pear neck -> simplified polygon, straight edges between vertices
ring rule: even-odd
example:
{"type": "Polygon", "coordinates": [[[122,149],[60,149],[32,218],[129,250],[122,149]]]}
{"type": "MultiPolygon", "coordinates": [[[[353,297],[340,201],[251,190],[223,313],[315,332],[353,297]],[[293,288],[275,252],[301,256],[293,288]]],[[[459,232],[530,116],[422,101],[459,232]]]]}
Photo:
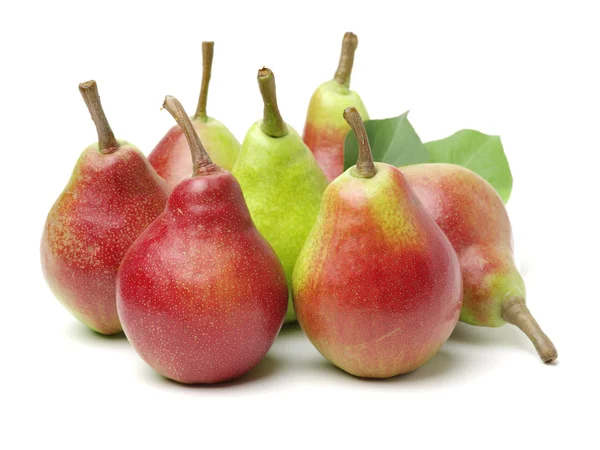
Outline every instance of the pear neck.
{"type": "Polygon", "coordinates": [[[208,92],[211,75],[214,50],[214,42],[202,41],[203,70],[200,94],[194,119],[198,119],[205,123],[208,119],[208,116],[206,111],[208,92]]]}
{"type": "Polygon", "coordinates": [[[103,154],[108,154],[116,152],[120,146],[109,124],[102,107],[96,82],[93,80],[79,84],[79,90],[85,102],[92,119],[96,127],[98,138],[98,150],[103,154]]]}
{"type": "Polygon", "coordinates": [[[258,71],[258,76],[257,76],[259,87],[264,104],[263,119],[261,125],[261,130],[267,135],[274,138],[282,137],[287,135],[289,130],[280,113],[277,102],[275,79],[274,75],[270,69],[264,68],[258,71]]]}

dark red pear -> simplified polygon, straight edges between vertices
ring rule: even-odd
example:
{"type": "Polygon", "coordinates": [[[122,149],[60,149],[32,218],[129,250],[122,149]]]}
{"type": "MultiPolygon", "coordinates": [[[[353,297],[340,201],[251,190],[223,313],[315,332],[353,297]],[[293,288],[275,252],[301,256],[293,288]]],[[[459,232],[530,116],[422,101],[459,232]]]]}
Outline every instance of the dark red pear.
{"type": "Polygon", "coordinates": [[[287,307],[288,292],[283,268],[272,248],[254,226],[239,184],[231,174],[211,161],[182,106],[174,97],[167,96],[163,105],[177,121],[188,140],[193,168],[192,176],[180,182],[171,193],[165,210],[132,245],[122,263],[118,278],[118,310],[126,335],[140,356],[161,375],[183,383],[215,383],[239,377],[254,367],[268,351],[282,326],[287,307]]]}

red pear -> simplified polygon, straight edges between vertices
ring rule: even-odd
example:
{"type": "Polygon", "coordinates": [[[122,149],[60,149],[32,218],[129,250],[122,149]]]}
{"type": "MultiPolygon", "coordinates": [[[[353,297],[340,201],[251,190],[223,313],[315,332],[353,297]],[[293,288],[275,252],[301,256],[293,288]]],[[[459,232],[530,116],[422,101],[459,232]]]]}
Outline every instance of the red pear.
{"type": "Polygon", "coordinates": [[[176,119],[188,140],[193,166],[193,175],[179,183],[171,193],[165,210],[134,243],[125,256],[118,275],[118,310],[126,335],[140,356],[161,375],[183,383],[215,383],[239,377],[255,366],[268,351],[282,326],[287,307],[288,291],[283,268],[270,245],[258,232],[252,221],[239,184],[233,176],[212,162],[181,105],[174,97],[166,96],[164,106],[176,119]]]}
{"type": "Polygon", "coordinates": [[[457,256],[447,238],[421,205],[402,173],[391,165],[373,162],[364,125],[356,109],[348,108],[344,115],[354,130],[359,142],[358,162],[326,187],[318,217],[297,261],[293,276],[293,301],[299,323],[315,347],[330,361],[347,372],[362,377],[385,378],[412,371],[430,359],[447,339],[456,325],[461,308],[462,284],[457,256]]]}
{"type": "MultiPolygon", "coordinates": [[[[225,125],[216,119],[207,115],[207,108],[208,89],[211,76],[214,45],[214,42],[202,42],[203,70],[201,89],[196,111],[191,121],[211,159],[218,165],[227,170],[232,170],[240,150],[240,145],[236,138],[225,125]]],[[[147,157],[160,176],[166,180],[168,186],[171,190],[184,178],[189,177],[193,170],[189,146],[182,129],[179,125],[175,125],[167,133],[147,157]]]]}
{"type": "Polygon", "coordinates": [[[534,319],[525,303],[525,284],[514,263],[511,225],[503,201],[493,187],[479,175],[465,168],[450,164],[419,164],[405,167],[401,169],[426,209],[448,237],[459,257],[463,277],[464,297],[460,320],[475,325],[494,327],[501,326],[508,322],[517,326],[529,337],[544,362],[553,362],[557,357],[556,348],[534,319]]]}
{"type": "Polygon", "coordinates": [[[78,160],[68,184],[49,212],[45,225],[41,245],[42,268],[49,286],[57,297],[73,315],[93,330],[105,334],[113,334],[122,330],[117,313],[115,289],[117,271],[126,250],[138,236],[164,209],[168,195],[166,184],[156,173],[143,154],[135,147],[127,142],[116,139],[103,112],[95,81],[89,81],[78,86],[97,127],[98,142],[86,148],[78,160]]]}

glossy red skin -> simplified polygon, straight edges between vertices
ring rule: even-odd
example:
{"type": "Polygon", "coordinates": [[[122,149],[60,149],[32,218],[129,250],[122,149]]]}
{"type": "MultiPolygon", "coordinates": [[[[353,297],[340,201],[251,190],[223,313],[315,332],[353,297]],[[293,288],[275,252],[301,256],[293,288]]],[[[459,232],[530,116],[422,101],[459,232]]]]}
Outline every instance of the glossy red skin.
{"type": "Polygon", "coordinates": [[[511,225],[502,199],[491,185],[477,174],[460,166],[448,164],[423,164],[405,167],[401,169],[418,197],[428,212],[448,237],[459,257],[462,273],[465,294],[461,319],[477,325],[498,326],[504,323],[501,317],[500,308],[503,301],[514,293],[510,291],[510,286],[524,290],[523,282],[514,265],[513,256],[513,243],[511,225]],[[499,284],[493,284],[506,280],[506,288],[501,288],[499,284]]]}
{"type": "Polygon", "coordinates": [[[319,250],[319,256],[309,263],[322,270],[307,273],[305,282],[297,280],[301,275],[294,272],[294,305],[300,324],[311,341],[326,358],[347,372],[362,377],[384,378],[412,371],[426,362],[449,337],[458,320],[462,298],[462,286],[457,257],[448,240],[419,203],[406,181],[397,169],[392,168],[394,189],[376,193],[388,195],[390,199],[399,198],[408,214],[413,214],[418,225],[418,239],[404,240],[381,228],[381,219],[372,208],[372,201],[357,183],[332,184],[327,188],[323,201],[322,212],[328,210],[326,222],[323,227],[329,235],[328,244],[319,250]]]}
{"type": "Polygon", "coordinates": [[[160,176],[165,179],[170,189],[172,189],[183,179],[191,175],[192,171],[192,163],[189,146],[187,140],[180,126],[174,125],[167,133],[148,156],[148,160],[160,176]]]}
{"type": "Polygon", "coordinates": [[[415,193],[429,214],[446,234],[456,251],[461,254],[474,245],[483,246],[493,246],[506,245],[512,249],[512,233],[509,218],[501,198],[490,184],[474,172],[459,166],[447,164],[425,164],[421,165],[408,166],[401,169],[415,193]]]}
{"type": "Polygon", "coordinates": [[[330,182],[344,172],[344,143],[347,130],[325,129],[316,127],[307,121],[303,133],[303,140],[310,149],[319,165],[330,182]]]}
{"type": "Polygon", "coordinates": [[[82,155],[65,190],[54,204],[45,223],[41,246],[41,259],[43,272],[51,289],[74,315],[91,328],[103,334],[113,334],[121,331],[116,305],[116,277],[118,268],[125,252],[142,231],[163,211],[168,197],[166,184],[156,173],[142,153],[128,145],[123,145],[115,153],[104,155],[95,148],[89,147],[82,155]]]}
{"type": "Polygon", "coordinates": [[[183,180],[172,192],[165,210],[132,245],[122,263],[118,278],[118,310],[126,335],[140,356],[161,375],[183,383],[214,383],[237,378],[253,368],[269,350],[282,325],[287,308],[288,290],[282,266],[271,247],[254,226],[238,183],[229,172],[217,168],[213,173],[183,180]]]}

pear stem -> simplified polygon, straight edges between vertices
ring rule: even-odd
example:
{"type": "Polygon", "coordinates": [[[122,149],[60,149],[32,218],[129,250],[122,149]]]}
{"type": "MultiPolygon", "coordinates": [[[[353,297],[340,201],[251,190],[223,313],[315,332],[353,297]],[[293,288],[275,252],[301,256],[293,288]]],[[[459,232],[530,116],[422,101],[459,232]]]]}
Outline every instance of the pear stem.
{"type": "Polygon", "coordinates": [[[200,175],[205,175],[214,171],[215,166],[202,144],[193,126],[189,117],[180,102],[173,96],[167,95],[162,106],[171,114],[183,131],[186,137],[191,153],[193,168],[193,176],[200,175]]]}
{"type": "Polygon", "coordinates": [[[205,122],[208,118],[206,110],[208,91],[211,75],[214,50],[214,42],[204,41],[206,42],[202,42],[203,70],[200,94],[194,118],[198,118],[205,122]]]}
{"type": "Polygon", "coordinates": [[[366,130],[361,116],[355,107],[350,107],[345,109],[343,116],[354,132],[358,142],[358,157],[354,172],[357,175],[362,178],[372,178],[377,172],[376,168],[373,161],[372,154],[366,130]]]}
{"type": "Polygon", "coordinates": [[[83,98],[95,124],[98,136],[98,143],[99,151],[104,154],[109,154],[117,151],[120,146],[109,124],[102,107],[96,82],[91,80],[86,82],[79,84],[79,90],[83,98]]]}
{"type": "Polygon", "coordinates": [[[551,341],[541,328],[529,310],[522,298],[518,297],[512,297],[503,304],[501,313],[503,320],[516,326],[526,334],[532,342],[543,362],[548,363],[555,361],[558,355],[555,347],[551,341]]]}
{"type": "Polygon", "coordinates": [[[263,119],[261,129],[267,135],[275,138],[282,137],[288,134],[288,129],[286,124],[282,118],[277,103],[275,79],[272,71],[267,68],[263,68],[258,71],[258,78],[259,87],[264,103],[264,108],[263,119]]]}
{"type": "Polygon", "coordinates": [[[344,36],[342,44],[342,48],[339,63],[334,78],[337,82],[344,86],[349,87],[355,52],[358,45],[358,39],[356,35],[348,31],[344,36]]]}

